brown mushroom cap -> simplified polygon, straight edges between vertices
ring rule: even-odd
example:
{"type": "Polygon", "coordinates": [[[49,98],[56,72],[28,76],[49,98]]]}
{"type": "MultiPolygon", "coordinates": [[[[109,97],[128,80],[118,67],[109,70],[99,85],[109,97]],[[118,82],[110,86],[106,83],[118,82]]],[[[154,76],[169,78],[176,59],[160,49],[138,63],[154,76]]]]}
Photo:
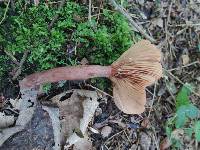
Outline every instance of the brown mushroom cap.
{"type": "Polygon", "coordinates": [[[112,64],[112,75],[110,78],[113,82],[113,94],[115,103],[118,107],[120,109],[124,112],[128,114],[139,114],[143,112],[144,112],[145,107],[144,106],[146,102],[146,95],[145,88],[153,83],[162,76],[162,67],[160,62],[161,60],[161,53],[159,49],[148,41],[146,40],[141,40],[141,41],[135,44],[125,52],[123,53],[119,59],[112,64]]]}

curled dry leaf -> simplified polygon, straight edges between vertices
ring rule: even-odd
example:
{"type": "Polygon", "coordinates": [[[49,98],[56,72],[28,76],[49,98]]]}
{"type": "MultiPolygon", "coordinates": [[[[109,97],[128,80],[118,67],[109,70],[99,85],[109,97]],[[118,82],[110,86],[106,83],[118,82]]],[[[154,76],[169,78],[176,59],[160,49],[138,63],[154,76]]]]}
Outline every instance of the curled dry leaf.
{"type": "Polygon", "coordinates": [[[10,137],[18,132],[19,132],[24,129],[25,125],[30,121],[33,115],[37,102],[36,100],[38,91],[34,89],[20,89],[21,95],[22,93],[22,98],[18,100],[15,106],[20,110],[19,113],[19,115],[16,121],[16,123],[14,127],[8,128],[3,129],[0,133],[0,146],[10,137]]]}
{"type": "Polygon", "coordinates": [[[4,128],[9,127],[9,126],[14,124],[14,116],[8,116],[3,113],[0,112],[0,129],[4,128]]]}
{"type": "Polygon", "coordinates": [[[53,129],[54,137],[54,141],[55,143],[53,147],[54,150],[60,150],[61,148],[60,137],[61,139],[61,134],[60,129],[61,131],[59,116],[59,110],[58,108],[54,108],[45,106],[42,106],[43,110],[47,111],[51,119],[53,129]]]}
{"type": "Polygon", "coordinates": [[[66,140],[67,142],[67,147],[72,146],[70,145],[74,144],[80,140],[82,136],[85,136],[88,125],[92,118],[98,105],[97,99],[98,99],[97,93],[95,91],[79,90],[71,90],[57,95],[51,99],[53,103],[56,103],[59,107],[60,111],[61,125],[61,142],[63,145],[66,140]]]}
{"type": "Polygon", "coordinates": [[[128,114],[139,114],[143,112],[144,110],[144,106],[146,102],[146,98],[145,87],[150,85],[153,83],[162,76],[162,67],[160,62],[161,60],[161,54],[160,50],[156,48],[156,46],[145,40],[142,40],[134,45],[128,50],[124,53],[123,53],[119,59],[112,64],[112,77],[109,78],[113,81],[113,94],[115,103],[118,107],[120,109],[124,112],[128,114]]]}

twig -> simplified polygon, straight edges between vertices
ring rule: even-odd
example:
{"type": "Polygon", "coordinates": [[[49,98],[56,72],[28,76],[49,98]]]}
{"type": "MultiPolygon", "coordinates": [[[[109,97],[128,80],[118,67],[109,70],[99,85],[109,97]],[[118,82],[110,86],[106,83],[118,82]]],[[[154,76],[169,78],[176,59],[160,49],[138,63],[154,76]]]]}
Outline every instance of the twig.
{"type": "Polygon", "coordinates": [[[103,1],[101,0],[100,5],[99,9],[98,7],[99,11],[98,9],[97,20],[97,24],[98,24],[101,12],[101,8],[103,8],[103,1]]]}
{"type": "MultiPolygon", "coordinates": [[[[164,69],[166,72],[167,73],[181,84],[184,85],[184,84],[179,78],[174,75],[169,71],[165,69],[164,69]]],[[[193,90],[191,90],[192,93],[197,96],[200,97],[200,95],[193,90]]]]}
{"type": "Polygon", "coordinates": [[[119,11],[128,19],[131,24],[133,28],[137,29],[144,37],[153,43],[157,42],[156,41],[153,37],[149,36],[144,29],[135,22],[131,17],[124,9],[121,5],[119,5],[114,1],[116,0],[110,0],[111,4],[115,7],[115,9],[119,11]]]}
{"type": "MultiPolygon", "coordinates": [[[[48,28],[50,30],[55,22],[56,22],[59,16],[59,13],[57,13],[53,18],[53,19],[49,25],[48,28]]],[[[59,12],[64,5],[66,1],[67,0],[62,0],[59,6],[59,12]]]]}
{"type": "Polygon", "coordinates": [[[114,97],[109,94],[101,90],[96,87],[92,86],[93,85],[87,84],[85,82],[85,85],[90,87],[100,92],[100,93],[104,93],[103,94],[112,98],[114,97]]]}
{"type": "Polygon", "coordinates": [[[1,19],[0,23],[1,25],[4,20],[5,20],[6,16],[9,6],[11,0],[9,0],[4,13],[2,20],[1,19]]]}
{"type": "Polygon", "coordinates": [[[165,25],[165,35],[166,37],[165,38],[167,42],[167,46],[170,52],[171,58],[174,56],[175,57],[176,57],[174,53],[172,51],[169,39],[168,34],[170,36],[169,32],[168,31],[168,25],[170,21],[171,12],[173,3],[174,3],[174,0],[172,0],[169,7],[167,19],[165,25]]]}
{"type": "Polygon", "coordinates": [[[156,93],[157,81],[154,86],[154,91],[152,101],[150,105],[150,109],[148,115],[148,119],[150,117],[152,110],[153,105],[155,100],[156,93]]]}
{"type": "Polygon", "coordinates": [[[12,79],[12,80],[16,80],[16,79],[21,73],[23,65],[28,55],[29,51],[25,51],[19,65],[18,69],[12,79]]]}
{"type": "Polygon", "coordinates": [[[126,128],[122,130],[115,134],[109,138],[103,143],[105,143],[109,142],[109,141],[118,135],[122,133],[126,130],[126,128]]]}
{"type": "Polygon", "coordinates": [[[200,62],[199,61],[195,61],[191,63],[180,67],[170,69],[167,71],[172,71],[177,70],[191,66],[196,64],[200,64],[200,62]]]}
{"type": "Polygon", "coordinates": [[[11,55],[13,54],[8,51],[4,50],[5,54],[10,57],[15,64],[19,66],[20,64],[17,60],[13,55],[11,55]]]}
{"type": "Polygon", "coordinates": [[[91,5],[91,0],[89,0],[89,6],[88,10],[89,8],[88,13],[88,19],[90,23],[91,21],[91,7],[92,3],[91,5]]]}

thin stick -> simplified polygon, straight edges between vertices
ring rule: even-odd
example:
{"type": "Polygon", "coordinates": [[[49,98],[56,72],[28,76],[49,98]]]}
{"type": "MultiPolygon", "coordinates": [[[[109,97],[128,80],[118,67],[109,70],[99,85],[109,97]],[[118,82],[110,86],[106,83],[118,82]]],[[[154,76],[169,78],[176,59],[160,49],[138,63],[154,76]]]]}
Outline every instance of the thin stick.
{"type": "Polygon", "coordinates": [[[5,54],[10,57],[13,62],[17,65],[19,66],[20,64],[17,60],[13,55],[11,55],[13,54],[8,51],[4,50],[5,54]]]}
{"type": "MultiPolygon", "coordinates": [[[[53,25],[57,20],[59,16],[59,13],[57,13],[53,18],[53,19],[48,27],[49,31],[53,26],[53,25]]],[[[66,1],[67,0],[62,0],[59,6],[59,12],[64,5],[66,1]]]]}
{"type": "Polygon", "coordinates": [[[148,114],[148,118],[149,118],[152,111],[152,109],[155,99],[155,95],[156,93],[157,81],[154,86],[154,91],[153,95],[152,102],[150,105],[150,110],[148,114]]]}
{"type": "Polygon", "coordinates": [[[105,143],[109,142],[109,141],[118,135],[124,132],[126,129],[124,129],[120,131],[109,138],[105,141],[105,143]]]}
{"type": "MultiPolygon", "coordinates": [[[[174,75],[169,71],[165,69],[165,70],[169,75],[175,79],[180,83],[183,85],[185,84],[179,79],[179,78],[174,75]]],[[[197,96],[200,97],[200,95],[193,90],[191,88],[191,92],[197,96]]]]}
{"type": "Polygon", "coordinates": [[[29,51],[25,51],[21,60],[20,63],[19,67],[12,79],[12,80],[16,80],[16,79],[21,73],[23,65],[28,55],[29,51]]]}
{"type": "Polygon", "coordinates": [[[2,20],[0,22],[0,26],[4,20],[5,20],[6,16],[9,6],[11,0],[9,0],[4,13],[2,20]]]}
{"type": "Polygon", "coordinates": [[[124,9],[121,5],[119,5],[114,1],[116,0],[110,0],[111,4],[115,7],[115,9],[121,12],[129,21],[133,27],[134,28],[138,30],[144,37],[153,43],[157,42],[156,41],[154,38],[147,34],[145,30],[134,21],[131,17],[124,9]]]}
{"type": "Polygon", "coordinates": [[[193,62],[189,64],[179,67],[170,69],[167,71],[172,71],[177,70],[191,66],[196,64],[200,64],[200,62],[198,61],[194,61],[196,62],[193,62]]]}
{"type": "Polygon", "coordinates": [[[114,98],[114,97],[107,93],[101,90],[100,89],[89,84],[85,84],[85,85],[90,87],[102,93],[107,96],[112,97],[110,98],[114,98]]]}
{"type": "Polygon", "coordinates": [[[89,0],[89,6],[88,10],[89,8],[88,13],[88,19],[90,23],[91,21],[91,0],[89,0]]]}

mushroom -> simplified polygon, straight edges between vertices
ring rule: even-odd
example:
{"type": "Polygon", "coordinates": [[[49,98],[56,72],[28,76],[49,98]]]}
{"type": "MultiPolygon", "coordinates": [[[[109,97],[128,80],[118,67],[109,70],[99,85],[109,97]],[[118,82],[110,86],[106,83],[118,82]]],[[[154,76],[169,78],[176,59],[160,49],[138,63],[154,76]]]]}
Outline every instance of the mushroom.
{"type": "Polygon", "coordinates": [[[20,88],[23,89],[31,88],[44,83],[53,82],[57,82],[61,80],[84,80],[89,78],[98,77],[106,77],[110,79],[113,83],[113,95],[115,104],[117,105],[119,109],[128,114],[139,114],[143,112],[145,108],[146,98],[145,87],[150,85],[160,78],[162,75],[162,67],[160,62],[161,60],[161,54],[160,50],[156,48],[157,47],[146,40],[141,40],[130,48],[120,56],[121,57],[117,60],[110,66],[89,65],[70,67],[60,67],[37,73],[28,76],[21,81],[20,82],[20,88]]]}

